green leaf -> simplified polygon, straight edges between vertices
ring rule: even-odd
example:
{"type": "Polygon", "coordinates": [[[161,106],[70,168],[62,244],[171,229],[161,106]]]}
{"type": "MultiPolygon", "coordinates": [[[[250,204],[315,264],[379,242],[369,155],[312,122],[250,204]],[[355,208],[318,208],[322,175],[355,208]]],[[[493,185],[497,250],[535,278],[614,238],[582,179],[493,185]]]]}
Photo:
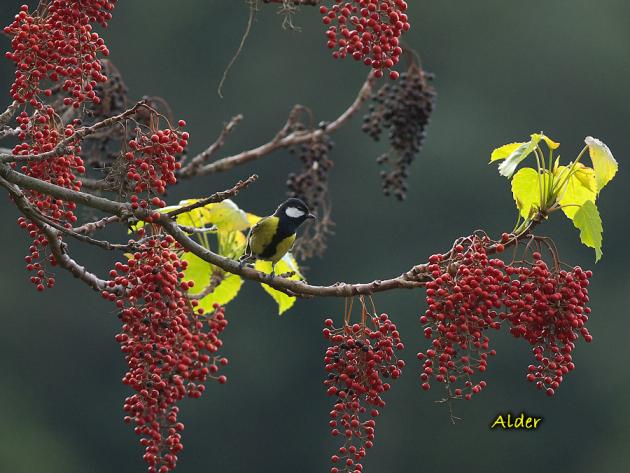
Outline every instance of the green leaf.
{"type": "Polygon", "coordinates": [[[223,278],[214,290],[203,298],[199,300],[200,307],[202,307],[207,311],[211,311],[214,303],[225,305],[237,296],[243,282],[239,275],[225,273],[221,270],[216,269],[213,265],[198,257],[192,253],[186,252],[181,258],[188,263],[184,275],[184,279],[188,281],[194,281],[194,285],[189,292],[193,295],[201,293],[209,286],[213,272],[218,272],[218,277],[223,278]]]}
{"type": "Polygon", "coordinates": [[[512,194],[518,208],[522,217],[526,219],[530,218],[536,211],[548,205],[550,203],[541,203],[541,185],[544,192],[549,184],[550,176],[547,170],[542,176],[538,171],[532,168],[522,168],[512,177],[512,194]]]}
{"type": "MultiPolygon", "coordinates": [[[[275,274],[278,275],[290,272],[295,272],[295,274],[288,279],[294,280],[302,280],[303,278],[299,271],[299,268],[295,259],[289,252],[275,265],[275,274]]],[[[266,284],[261,283],[261,285],[266,292],[275,300],[278,305],[279,315],[283,314],[283,313],[294,305],[296,298],[288,295],[282,292],[272,288],[266,284]]],[[[257,260],[255,264],[255,269],[270,275],[272,268],[272,263],[268,261],[257,260]]]]}
{"type": "Polygon", "coordinates": [[[596,257],[596,263],[602,257],[602,236],[603,230],[601,218],[595,203],[589,200],[584,203],[578,210],[573,218],[573,225],[580,230],[580,238],[582,243],[587,246],[595,249],[596,257]]]}
{"type": "Polygon", "coordinates": [[[574,171],[567,180],[566,175],[569,173],[569,168],[565,166],[558,166],[555,174],[561,182],[566,180],[566,182],[558,192],[558,203],[562,206],[562,210],[568,218],[573,219],[575,215],[581,207],[587,201],[596,202],[597,194],[595,190],[595,178],[593,169],[578,163],[574,171]]]}
{"type": "Polygon", "coordinates": [[[595,138],[589,136],[585,138],[585,142],[588,147],[590,157],[592,161],[594,169],[597,188],[598,193],[615,175],[618,169],[618,164],[607,145],[595,138]]]}

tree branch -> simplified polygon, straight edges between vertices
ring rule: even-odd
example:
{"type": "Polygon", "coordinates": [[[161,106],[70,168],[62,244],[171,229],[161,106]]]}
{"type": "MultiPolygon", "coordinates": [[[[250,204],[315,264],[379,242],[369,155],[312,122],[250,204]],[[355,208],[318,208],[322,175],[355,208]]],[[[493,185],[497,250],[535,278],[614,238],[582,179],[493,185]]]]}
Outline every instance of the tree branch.
{"type": "MultiPolygon", "coordinates": [[[[167,215],[162,215],[153,222],[163,227],[166,232],[174,237],[183,247],[202,259],[221,268],[226,271],[254,281],[263,282],[283,292],[302,297],[346,297],[359,294],[370,294],[400,288],[412,288],[424,285],[430,278],[426,271],[426,265],[415,266],[408,271],[395,278],[355,284],[337,283],[330,286],[314,286],[298,281],[277,277],[272,277],[267,274],[245,266],[241,267],[237,261],[218,255],[195,242],[167,215]]],[[[24,175],[11,169],[6,165],[0,165],[0,175],[12,183],[65,200],[70,201],[125,218],[132,215],[140,219],[145,219],[151,216],[153,212],[142,209],[133,210],[129,204],[116,202],[103,198],[65,188],[24,175]]]]}
{"type": "MultiPolygon", "coordinates": [[[[327,286],[317,286],[280,277],[273,277],[249,267],[240,265],[237,261],[224,257],[209,250],[191,239],[169,215],[162,214],[152,222],[159,225],[187,250],[204,260],[228,272],[239,275],[243,278],[264,283],[287,294],[302,297],[348,297],[356,295],[365,295],[397,289],[409,289],[423,286],[433,278],[429,275],[427,263],[417,265],[396,277],[382,280],[378,279],[365,283],[346,283],[340,282],[327,286]]],[[[130,204],[117,202],[65,188],[24,175],[5,165],[0,165],[0,175],[14,184],[53,196],[57,198],[78,203],[126,219],[130,216],[143,220],[153,215],[152,211],[141,209],[132,209],[130,204]]],[[[539,222],[535,221],[522,234],[505,243],[506,246],[516,242],[526,234],[539,222]]],[[[487,251],[491,253],[496,250],[491,246],[487,251]]]]}
{"type": "Polygon", "coordinates": [[[225,171],[240,165],[263,157],[278,149],[292,146],[316,139],[322,135],[334,132],[347,122],[361,107],[370,96],[375,78],[371,72],[367,78],[354,101],[337,119],[317,129],[310,131],[295,131],[287,135],[288,130],[295,122],[295,107],[285,125],[271,141],[257,147],[217,161],[197,168],[194,174],[185,174],[186,177],[205,175],[225,171]]]}
{"type": "Polygon", "coordinates": [[[19,188],[4,179],[0,177],[0,185],[6,188],[12,196],[15,203],[19,210],[28,218],[39,227],[46,237],[53,255],[58,265],[67,270],[74,276],[84,282],[95,290],[100,291],[107,290],[121,295],[124,289],[121,287],[110,287],[107,282],[89,271],[74,260],[66,253],[65,248],[66,246],[61,239],[57,230],[42,220],[38,214],[19,188]]]}
{"type": "Polygon", "coordinates": [[[109,216],[101,219],[97,221],[87,223],[73,229],[74,232],[80,234],[90,234],[100,229],[105,228],[108,224],[118,222],[121,220],[118,216],[109,216]]]}
{"type": "Polygon", "coordinates": [[[11,153],[0,153],[0,163],[16,162],[34,160],[41,160],[60,155],[68,151],[71,147],[72,143],[81,139],[102,129],[110,127],[118,123],[135,114],[139,108],[144,107],[150,108],[145,101],[140,101],[131,108],[122,113],[103,120],[93,125],[77,129],[73,133],[62,140],[51,150],[46,152],[37,154],[15,155],[11,153]]]}
{"type": "Polygon", "coordinates": [[[0,115],[0,127],[3,127],[8,124],[11,119],[19,107],[19,102],[15,101],[13,103],[9,105],[5,111],[1,114],[0,115]]]}

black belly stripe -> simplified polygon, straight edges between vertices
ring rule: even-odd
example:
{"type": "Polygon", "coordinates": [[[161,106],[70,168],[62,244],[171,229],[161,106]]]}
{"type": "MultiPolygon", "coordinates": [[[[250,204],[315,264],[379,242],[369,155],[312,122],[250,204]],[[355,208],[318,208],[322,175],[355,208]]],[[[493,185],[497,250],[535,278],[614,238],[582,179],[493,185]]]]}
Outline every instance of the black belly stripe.
{"type": "Polygon", "coordinates": [[[268,259],[275,255],[279,243],[288,237],[295,233],[295,226],[289,222],[284,222],[280,219],[276,232],[273,236],[271,241],[260,255],[257,255],[262,259],[268,259]]]}

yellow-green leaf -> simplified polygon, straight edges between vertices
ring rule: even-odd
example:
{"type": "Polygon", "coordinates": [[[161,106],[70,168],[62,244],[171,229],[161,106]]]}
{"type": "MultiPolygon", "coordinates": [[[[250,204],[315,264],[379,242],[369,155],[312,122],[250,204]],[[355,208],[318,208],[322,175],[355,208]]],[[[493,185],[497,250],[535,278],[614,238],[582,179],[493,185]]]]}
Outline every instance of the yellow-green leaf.
{"type": "Polygon", "coordinates": [[[551,149],[556,149],[560,145],[542,133],[532,134],[529,142],[521,143],[512,143],[501,147],[495,150],[491,157],[491,161],[505,159],[498,167],[500,175],[510,178],[514,173],[518,165],[526,158],[537,148],[541,140],[544,140],[551,149]]]}
{"type": "Polygon", "coordinates": [[[492,153],[490,162],[505,159],[511,155],[516,149],[523,145],[528,144],[523,142],[516,142],[507,144],[495,149],[492,153]]]}
{"type": "Polygon", "coordinates": [[[194,286],[190,290],[190,294],[197,294],[203,291],[204,288],[208,286],[212,273],[213,268],[211,264],[190,252],[185,252],[180,259],[187,262],[187,267],[184,273],[184,280],[194,282],[194,286]]]}
{"type": "MultiPolygon", "coordinates": [[[[294,305],[296,298],[288,295],[282,292],[272,288],[266,284],[261,284],[264,290],[275,300],[278,305],[279,314],[282,314],[294,305]]],[[[275,266],[275,274],[279,275],[290,272],[295,272],[295,274],[288,279],[297,280],[302,279],[297,263],[291,254],[287,253],[275,266]]],[[[271,273],[272,267],[271,262],[267,261],[257,260],[254,268],[267,274],[271,273]]]]}
{"type": "Polygon", "coordinates": [[[245,235],[240,231],[226,232],[219,231],[217,234],[218,246],[219,254],[232,259],[236,259],[244,253],[246,247],[247,239],[245,235]]]}
{"type": "MultiPolygon", "coordinates": [[[[211,226],[216,226],[219,232],[242,231],[250,227],[248,215],[243,211],[229,198],[221,202],[209,204],[178,215],[176,218],[178,224],[191,227],[201,228],[211,226]]],[[[168,206],[158,210],[161,213],[166,213],[198,202],[202,199],[188,199],[180,201],[177,205],[168,206]]],[[[144,227],[144,222],[138,222],[136,228],[144,227]]]]}
{"type": "MultiPolygon", "coordinates": [[[[208,204],[179,215],[177,218],[178,223],[189,226],[199,227],[215,225],[219,231],[240,231],[250,227],[245,213],[232,201],[228,199],[221,202],[208,204]]],[[[180,202],[175,208],[178,208],[198,202],[201,199],[188,199],[180,202]]]]}
{"type": "Polygon", "coordinates": [[[565,166],[559,166],[555,174],[560,181],[565,183],[558,192],[558,201],[562,207],[563,212],[567,215],[568,218],[573,219],[575,215],[581,207],[587,201],[596,202],[597,194],[595,190],[595,178],[593,169],[578,163],[573,173],[568,179],[566,177],[569,172],[569,168],[565,166]]]}
{"type": "Polygon", "coordinates": [[[213,306],[216,303],[224,306],[237,296],[243,283],[243,281],[241,277],[235,274],[225,273],[225,276],[216,288],[209,294],[199,300],[199,307],[203,308],[206,312],[210,312],[214,309],[213,306]]]}
{"type": "Polygon", "coordinates": [[[522,168],[512,177],[512,194],[520,213],[525,218],[527,218],[548,203],[541,203],[541,186],[544,193],[549,183],[550,176],[546,170],[541,176],[536,169],[530,168],[522,168]]]}
{"type": "Polygon", "coordinates": [[[560,143],[554,141],[550,138],[547,136],[543,134],[533,134],[532,137],[536,136],[539,140],[540,139],[544,140],[548,147],[553,150],[557,149],[560,145],[560,143]]]}
{"type": "Polygon", "coordinates": [[[232,200],[228,199],[221,202],[208,205],[202,208],[207,212],[204,215],[206,225],[215,225],[221,231],[241,231],[247,229],[249,225],[246,213],[239,208],[232,200]]]}
{"type": "Polygon", "coordinates": [[[589,153],[593,164],[595,175],[595,179],[598,192],[614,177],[618,169],[618,164],[607,145],[595,138],[589,136],[585,138],[585,142],[588,147],[589,153]]]}
{"type": "Polygon", "coordinates": [[[602,236],[603,230],[601,218],[595,203],[591,201],[586,201],[579,209],[576,213],[573,219],[574,226],[580,230],[580,239],[583,244],[594,249],[596,254],[596,262],[602,257],[602,236]]]}
{"type": "Polygon", "coordinates": [[[211,293],[199,300],[200,306],[207,311],[211,311],[214,303],[224,305],[231,301],[238,293],[243,282],[240,276],[228,273],[215,269],[214,266],[198,257],[192,253],[186,252],[181,258],[188,263],[184,275],[184,279],[188,281],[194,281],[194,285],[189,292],[193,295],[201,293],[209,286],[213,271],[220,271],[218,277],[222,278],[220,282],[211,293]]]}

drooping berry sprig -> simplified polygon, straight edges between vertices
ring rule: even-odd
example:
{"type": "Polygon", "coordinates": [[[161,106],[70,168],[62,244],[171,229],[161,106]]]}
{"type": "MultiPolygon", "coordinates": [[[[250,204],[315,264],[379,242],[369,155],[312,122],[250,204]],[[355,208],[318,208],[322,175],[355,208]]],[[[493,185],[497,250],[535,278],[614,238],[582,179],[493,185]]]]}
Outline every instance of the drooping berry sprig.
{"type": "MultiPolygon", "coordinates": [[[[17,118],[19,128],[18,143],[13,150],[13,155],[24,155],[45,153],[55,148],[62,139],[73,134],[74,128],[72,123],[63,127],[51,106],[43,109],[36,110],[31,117],[24,110],[17,118]]],[[[80,142],[75,142],[68,145],[66,151],[62,155],[39,159],[30,160],[18,168],[23,174],[76,191],[81,190],[81,181],[78,177],[85,173],[85,167],[82,159],[79,155],[81,151],[80,142]]],[[[31,280],[38,291],[53,287],[55,279],[46,269],[45,262],[55,265],[54,257],[48,250],[48,242],[38,226],[22,216],[18,221],[19,226],[27,230],[33,242],[29,249],[30,253],[25,259],[27,270],[32,273],[31,280]]],[[[25,191],[26,197],[43,217],[65,227],[69,227],[78,220],[75,214],[76,206],[74,202],[61,200],[36,191],[25,191]]]]}
{"type": "Polygon", "coordinates": [[[398,82],[385,84],[373,95],[368,113],[364,116],[363,131],[376,141],[380,140],[384,128],[389,130],[388,138],[391,149],[377,159],[377,163],[387,166],[391,169],[381,171],[383,189],[384,195],[393,195],[401,201],[406,197],[410,167],[422,148],[430,118],[435,106],[436,93],[431,84],[433,77],[414,62],[407,71],[402,73],[398,82]]]}
{"type": "Polygon", "coordinates": [[[593,340],[586,325],[591,311],[587,304],[589,300],[587,289],[592,272],[578,267],[567,270],[552,271],[543,260],[539,252],[533,252],[534,263],[530,266],[507,267],[506,272],[513,277],[505,294],[504,303],[507,309],[506,317],[510,325],[510,333],[517,338],[522,338],[533,346],[533,355],[537,364],[528,366],[527,379],[549,395],[553,395],[567,373],[575,368],[572,358],[575,343],[581,336],[587,343],[593,340]]]}
{"type": "MultiPolygon", "coordinates": [[[[497,353],[490,348],[489,329],[498,329],[505,325],[515,338],[523,338],[531,345],[536,363],[527,368],[527,379],[552,397],[566,375],[575,368],[572,358],[575,342],[581,337],[588,343],[592,337],[586,325],[590,312],[587,286],[593,273],[574,266],[568,270],[562,269],[554,245],[547,246],[555,263],[550,268],[543,259],[540,251],[527,252],[537,237],[530,236],[524,252],[527,257],[507,264],[501,259],[488,257],[488,251],[503,253],[504,243],[512,238],[504,233],[501,243],[492,241],[485,234],[475,235],[458,240],[449,254],[431,256],[428,268],[433,280],[427,284],[427,311],[420,319],[424,327],[424,336],[432,340],[431,347],[417,354],[423,369],[421,376],[422,388],[427,391],[434,381],[444,385],[447,395],[446,400],[463,398],[468,400],[486,386],[486,382],[472,377],[486,370],[488,357],[497,353]]],[[[517,241],[514,255],[520,246],[517,241]]]]}
{"type": "MultiPolygon", "coordinates": [[[[134,138],[128,142],[129,151],[124,154],[124,164],[126,179],[132,193],[131,201],[133,208],[163,208],[166,204],[160,196],[164,194],[168,186],[177,183],[176,171],[181,168],[181,163],[178,159],[186,148],[189,134],[170,127],[162,129],[155,127],[150,128],[138,126],[134,138]]],[[[181,127],[186,125],[185,121],[181,120],[177,123],[181,127]]]]}
{"type": "Polygon", "coordinates": [[[325,320],[324,337],[332,343],[326,351],[324,362],[328,375],[324,383],[327,388],[327,394],[336,399],[330,415],[329,425],[333,436],[344,438],[344,443],[331,458],[333,465],[330,473],[361,473],[363,469],[362,460],[373,445],[375,434],[375,418],[380,414],[378,409],[385,406],[382,394],[390,389],[390,384],[386,380],[400,378],[405,362],[396,358],[395,352],[404,348],[395,325],[386,314],[365,317],[365,311],[363,323],[349,324],[346,320],[342,328],[335,328],[332,319],[325,320]]]}
{"type": "Polygon", "coordinates": [[[400,74],[393,69],[399,61],[402,51],[399,40],[402,33],[411,29],[406,12],[408,4],[402,0],[330,0],[329,6],[323,5],[319,8],[325,25],[330,25],[326,33],[329,48],[334,50],[333,58],[343,58],[350,56],[355,59],[374,69],[376,77],[382,77],[385,71],[389,71],[389,77],[396,80],[400,74]]]}
{"type": "Polygon", "coordinates": [[[23,5],[12,23],[4,28],[4,32],[12,37],[12,50],[6,53],[6,57],[15,63],[16,67],[15,79],[11,89],[13,99],[40,109],[43,105],[43,98],[52,95],[52,88],[42,88],[42,81],[53,83],[63,80],[62,89],[68,94],[63,104],[77,108],[87,99],[98,104],[100,100],[95,91],[97,84],[105,81],[106,77],[102,73],[98,55],[108,56],[109,52],[102,39],[93,29],[95,22],[105,27],[110,19],[116,0],[55,0],[31,13],[27,5],[23,5]]]}
{"type": "MultiPolygon", "coordinates": [[[[145,448],[144,459],[148,466],[148,473],[165,473],[175,468],[178,454],[183,448],[181,436],[184,426],[178,419],[178,402],[185,397],[199,398],[205,390],[204,382],[212,378],[223,384],[227,379],[225,375],[218,375],[219,367],[227,365],[228,360],[217,353],[222,345],[220,336],[227,325],[223,308],[215,304],[213,313],[204,313],[195,300],[188,300],[186,293],[193,283],[182,280],[187,263],[180,258],[181,249],[171,236],[156,236],[143,239],[139,248],[127,262],[118,262],[111,272],[109,286],[125,288],[123,297],[108,291],[103,291],[103,297],[114,302],[120,311],[119,316],[123,325],[121,333],[116,336],[129,368],[122,381],[136,392],[124,402],[125,422],[135,424],[135,433],[141,437],[141,443],[145,448]]],[[[140,228],[139,236],[144,236],[144,231],[140,228]]]]}
{"type": "Polygon", "coordinates": [[[434,255],[429,258],[429,270],[434,278],[426,287],[427,312],[419,319],[424,326],[424,336],[431,341],[431,347],[417,354],[424,370],[421,375],[422,389],[429,390],[432,381],[444,384],[449,397],[469,399],[485,387],[486,383],[483,379],[475,380],[474,375],[486,372],[489,357],[497,353],[489,347],[490,339],[486,334],[489,329],[499,329],[501,325],[499,320],[504,274],[504,262],[499,259],[490,259],[485,251],[489,242],[487,238],[472,236],[455,245],[448,259],[443,255],[434,255]]]}
{"type": "MultiPolygon", "coordinates": [[[[12,38],[11,49],[5,56],[16,65],[15,79],[10,91],[14,100],[23,105],[17,120],[19,129],[18,143],[13,150],[13,155],[32,155],[49,152],[56,148],[62,139],[72,136],[79,121],[73,120],[66,124],[51,104],[53,89],[64,96],[60,106],[78,108],[86,100],[99,105],[100,99],[96,91],[97,85],[105,81],[99,57],[108,55],[108,51],[102,39],[91,29],[95,23],[106,27],[116,0],[56,0],[49,2],[42,2],[34,12],[30,12],[28,6],[23,5],[12,23],[3,30],[12,38]]],[[[76,191],[81,189],[80,175],[86,173],[81,153],[81,142],[69,142],[61,154],[42,159],[31,159],[19,168],[26,175],[76,191]]],[[[30,279],[40,291],[54,285],[54,276],[48,273],[45,263],[56,264],[48,249],[48,242],[37,225],[21,217],[18,222],[21,227],[26,229],[33,240],[29,255],[25,258],[28,271],[34,272],[30,279]]],[[[74,213],[77,205],[33,191],[27,191],[26,196],[43,217],[58,225],[69,227],[78,219],[74,213]]]]}

